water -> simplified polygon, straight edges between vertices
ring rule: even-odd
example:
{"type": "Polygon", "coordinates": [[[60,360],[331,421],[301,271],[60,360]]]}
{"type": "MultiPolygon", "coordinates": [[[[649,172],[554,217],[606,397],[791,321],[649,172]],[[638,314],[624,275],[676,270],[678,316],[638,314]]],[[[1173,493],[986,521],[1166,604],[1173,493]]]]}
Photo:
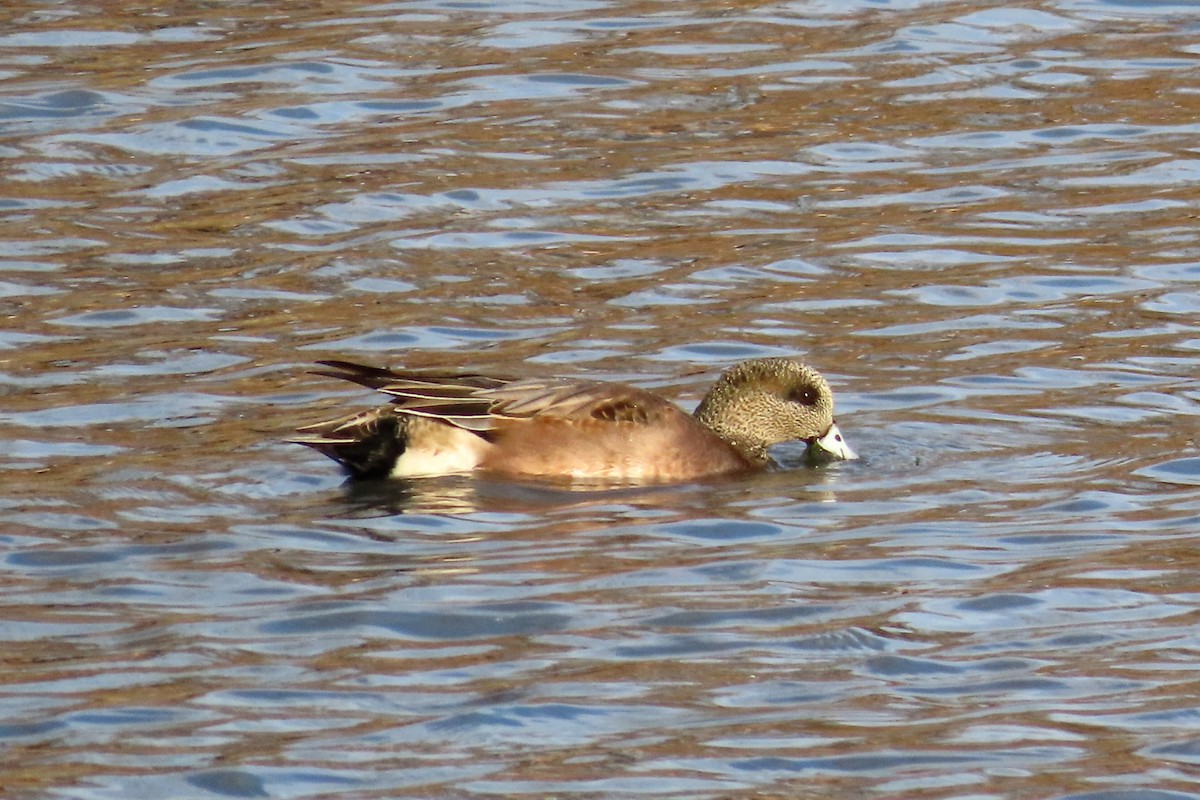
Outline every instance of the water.
{"type": "Polygon", "coordinates": [[[805,797],[1172,799],[1200,797],[1196,536],[1200,523],[1200,382],[1196,6],[1169,2],[663,4],[579,1],[570,3],[210,4],[193,8],[16,3],[0,28],[0,410],[3,607],[0,623],[0,787],[12,798],[805,797]],[[281,442],[295,426],[371,403],[367,394],[305,373],[316,358],[635,381],[693,404],[721,366],[752,356],[801,354],[834,383],[840,426],[863,460],[814,471],[783,446],[780,471],[710,484],[598,492],[462,477],[350,488],[320,455],[281,442]]]}

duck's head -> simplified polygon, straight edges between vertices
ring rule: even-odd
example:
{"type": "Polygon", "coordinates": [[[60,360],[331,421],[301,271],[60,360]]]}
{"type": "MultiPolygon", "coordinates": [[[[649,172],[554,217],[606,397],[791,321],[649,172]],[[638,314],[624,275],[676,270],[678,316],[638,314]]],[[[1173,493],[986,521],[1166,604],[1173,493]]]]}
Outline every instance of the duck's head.
{"type": "Polygon", "coordinates": [[[826,379],[811,367],[789,358],[762,358],[741,363],[724,372],[696,409],[695,418],[754,461],[766,462],[768,447],[787,441],[802,440],[809,445],[809,458],[818,461],[854,459],[858,456],[845,442],[834,421],[832,392],[826,379]]]}

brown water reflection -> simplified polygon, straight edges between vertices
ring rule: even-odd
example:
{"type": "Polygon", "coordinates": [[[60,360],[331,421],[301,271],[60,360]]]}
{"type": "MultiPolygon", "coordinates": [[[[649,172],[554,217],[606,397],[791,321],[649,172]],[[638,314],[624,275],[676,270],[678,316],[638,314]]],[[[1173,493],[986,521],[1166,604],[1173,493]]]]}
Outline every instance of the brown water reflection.
{"type": "Polygon", "coordinates": [[[4,617],[0,625],[0,784],[6,797],[836,797],[1172,799],[1198,796],[1194,536],[1199,524],[1197,236],[1196,9],[1166,2],[660,4],[564,3],[225,4],[191,8],[17,4],[0,34],[0,309],[4,617]],[[810,471],[785,447],[785,469],[740,481],[601,492],[458,478],[350,489],[321,457],[280,442],[294,426],[370,400],[304,372],[318,358],[630,380],[692,402],[723,365],[752,356],[801,353],[833,380],[841,424],[863,461],[810,471]]]}

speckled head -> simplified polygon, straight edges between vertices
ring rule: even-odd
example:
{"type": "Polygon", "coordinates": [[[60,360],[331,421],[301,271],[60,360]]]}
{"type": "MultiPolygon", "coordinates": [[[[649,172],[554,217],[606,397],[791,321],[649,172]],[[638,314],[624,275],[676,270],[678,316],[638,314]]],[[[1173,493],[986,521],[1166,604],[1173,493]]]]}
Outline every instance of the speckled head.
{"type": "Polygon", "coordinates": [[[802,440],[812,444],[820,440],[822,451],[836,458],[854,458],[856,454],[843,442],[834,422],[832,392],[827,381],[816,370],[790,358],[764,358],[741,363],[727,370],[704,398],[695,412],[695,418],[755,462],[766,461],[768,447],[785,441],[802,440]]]}

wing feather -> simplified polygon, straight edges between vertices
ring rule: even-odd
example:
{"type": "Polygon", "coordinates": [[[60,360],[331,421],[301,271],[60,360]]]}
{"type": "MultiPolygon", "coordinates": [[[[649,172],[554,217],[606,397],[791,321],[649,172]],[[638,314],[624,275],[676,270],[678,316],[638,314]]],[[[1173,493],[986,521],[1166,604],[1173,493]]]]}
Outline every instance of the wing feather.
{"type": "MultiPolygon", "coordinates": [[[[474,374],[456,374],[419,371],[401,372],[343,361],[329,360],[317,362],[328,369],[316,370],[316,374],[347,380],[379,391],[394,398],[390,409],[397,414],[439,419],[458,427],[478,433],[489,432],[504,420],[552,419],[570,423],[596,422],[600,423],[648,425],[671,415],[687,415],[675,405],[650,392],[627,385],[566,379],[552,380],[536,379],[510,380],[474,374]]],[[[344,420],[347,435],[353,435],[350,429],[367,421],[352,418],[344,420]]],[[[336,435],[327,424],[320,432],[324,436],[336,435]]]]}

